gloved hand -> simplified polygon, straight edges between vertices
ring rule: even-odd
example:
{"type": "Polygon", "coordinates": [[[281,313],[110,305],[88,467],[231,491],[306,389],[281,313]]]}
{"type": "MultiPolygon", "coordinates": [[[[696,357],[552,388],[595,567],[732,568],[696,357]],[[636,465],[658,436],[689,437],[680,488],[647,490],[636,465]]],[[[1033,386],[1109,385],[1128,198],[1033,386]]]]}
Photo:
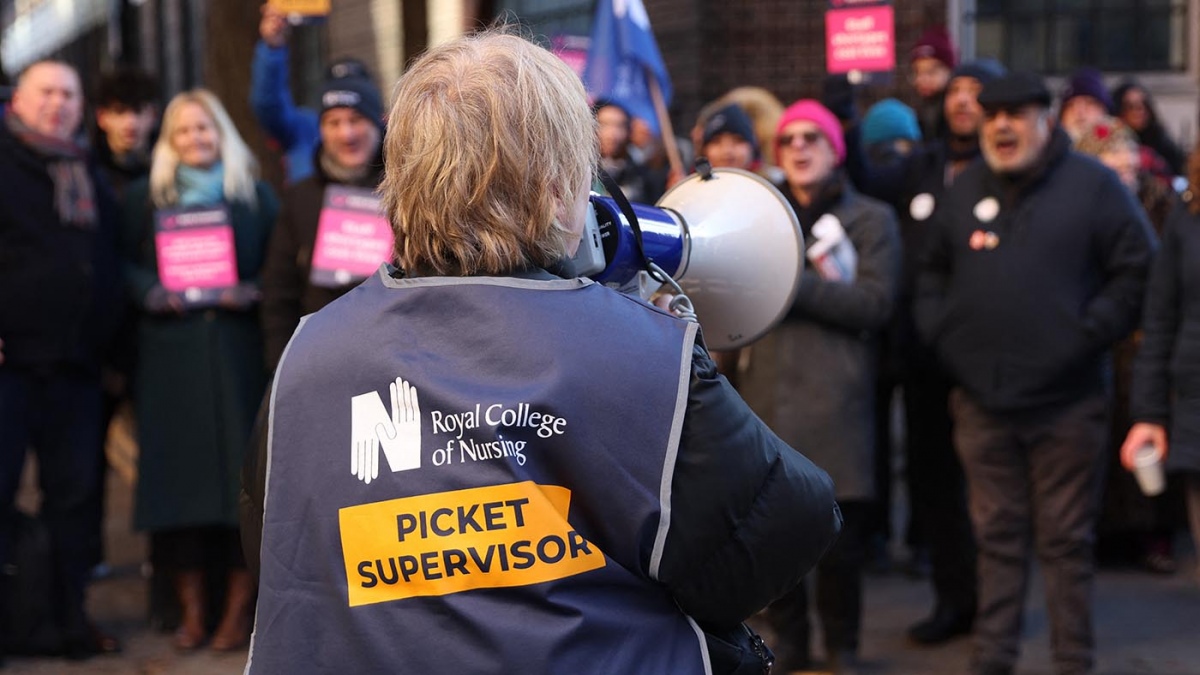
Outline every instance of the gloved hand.
{"type": "Polygon", "coordinates": [[[241,282],[236,285],[222,291],[218,301],[219,306],[225,309],[238,311],[249,309],[261,300],[261,292],[255,283],[241,282]]]}

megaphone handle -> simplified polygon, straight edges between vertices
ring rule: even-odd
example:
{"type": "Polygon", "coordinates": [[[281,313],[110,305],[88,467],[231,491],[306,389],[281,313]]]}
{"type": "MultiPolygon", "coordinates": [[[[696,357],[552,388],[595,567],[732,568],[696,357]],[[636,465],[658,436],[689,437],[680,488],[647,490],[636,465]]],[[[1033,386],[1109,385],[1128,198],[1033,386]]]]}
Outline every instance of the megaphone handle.
{"type": "Polygon", "coordinates": [[[599,167],[598,172],[602,183],[625,217],[634,235],[634,244],[644,268],[659,282],[663,284],[663,280],[657,278],[651,268],[653,261],[646,256],[643,246],[643,239],[639,221],[630,203],[615,180],[603,167],[599,167]]]}
{"type": "Polygon", "coordinates": [[[657,281],[671,288],[673,297],[667,308],[678,317],[684,320],[698,323],[698,318],[691,300],[675,280],[655,263],[649,262],[650,274],[657,281]]]}

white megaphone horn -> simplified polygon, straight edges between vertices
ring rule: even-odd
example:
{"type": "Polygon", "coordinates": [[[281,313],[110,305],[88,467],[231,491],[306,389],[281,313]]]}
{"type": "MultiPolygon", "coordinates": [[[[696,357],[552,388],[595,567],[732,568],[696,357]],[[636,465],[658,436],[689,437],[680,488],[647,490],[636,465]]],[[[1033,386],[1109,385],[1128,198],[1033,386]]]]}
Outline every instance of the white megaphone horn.
{"type": "MultiPolygon", "coordinates": [[[[780,192],[762,177],[744,170],[725,168],[700,171],[671,188],[655,206],[630,205],[640,225],[641,249],[649,259],[674,279],[692,303],[710,349],[725,350],[742,347],[760,338],[784,317],[795,300],[805,257],[803,236],[795,213],[780,192]]],[[[639,290],[646,266],[637,243],[637,235],[615,199],[592,194],[587,227],[574,261],[580,274],[628,293],[639,290]]]]}

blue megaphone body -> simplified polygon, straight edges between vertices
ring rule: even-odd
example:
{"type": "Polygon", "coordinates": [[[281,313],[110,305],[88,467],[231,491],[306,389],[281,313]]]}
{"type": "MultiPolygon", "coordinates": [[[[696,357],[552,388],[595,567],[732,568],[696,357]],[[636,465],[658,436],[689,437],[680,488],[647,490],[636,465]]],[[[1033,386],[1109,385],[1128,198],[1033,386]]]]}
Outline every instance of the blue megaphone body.
{"type": "MultiPolygon", "coordinates": [[[[796,215],[780,192],[759,175],[736,169],[714,169],[711,173],[695,174],[671,188],[655,206],[631,204],[640,226],[642,250],[647,258],[675,280],[692,301],[710,349],[735,349],[759,338],[783,318],[794,301],[803,268],[804,242],[796,215]]],[[[645,262],[637,246],[637,235],[614,198],[592,194],[587,226],[575,262],[579,273],[611,287],[628,293],[654,291],[660,284],[649,281],[645,262]]]]}

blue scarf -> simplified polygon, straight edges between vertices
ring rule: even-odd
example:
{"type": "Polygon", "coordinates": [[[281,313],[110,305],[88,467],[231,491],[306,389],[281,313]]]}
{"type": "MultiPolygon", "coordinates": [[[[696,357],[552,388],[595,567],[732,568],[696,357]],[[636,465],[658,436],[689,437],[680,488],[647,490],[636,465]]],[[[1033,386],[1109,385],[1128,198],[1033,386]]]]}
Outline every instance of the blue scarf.
{"type": "Polygon", "coordinates": [[[176,185],[178,193],[178,205],[184,207],[211,205],[221,202],[224,198],[224,174],[222,162],[218,162],[206,169],[179,164],[176,174],[176,185]]]}

